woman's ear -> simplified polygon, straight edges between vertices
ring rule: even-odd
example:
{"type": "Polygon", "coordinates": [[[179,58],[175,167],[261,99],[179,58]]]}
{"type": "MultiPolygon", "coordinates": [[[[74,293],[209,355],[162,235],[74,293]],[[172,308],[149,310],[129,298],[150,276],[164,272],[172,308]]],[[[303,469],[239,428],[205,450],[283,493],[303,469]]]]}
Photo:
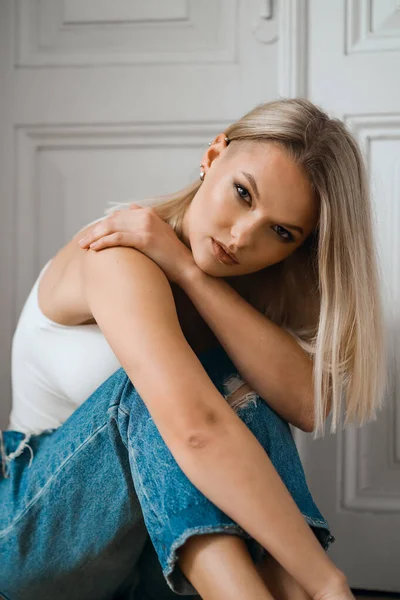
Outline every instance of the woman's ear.
{"type": "Polygon", "coordinates": [[[217,158],[219,158],[228,145],[225,139],[227,135],[223,132],[219,133],[213,141],[203,155],[201,163],[205,175],[211,166],[213,161],[217,158]]]}

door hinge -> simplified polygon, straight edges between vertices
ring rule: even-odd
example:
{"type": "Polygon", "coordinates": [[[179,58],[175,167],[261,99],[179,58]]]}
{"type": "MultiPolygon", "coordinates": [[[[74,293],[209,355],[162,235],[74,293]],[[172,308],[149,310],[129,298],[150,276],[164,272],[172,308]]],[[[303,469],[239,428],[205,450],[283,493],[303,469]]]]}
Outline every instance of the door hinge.
{"type": "Polygon", "coordinates": [[[274,0],[261,0],[260,5],[259,14],[254,24],[253,32],[258,42],[265,44],[274,43],[277,39],[278,35],[277,20],[274,16],[274,10],[275,4],[274,0]]]}
{"type": "Polygon", "coordinates": [[[269,20],[273,18],[273,0],[260,0],[260,18],[264,20],[269,20]]]}

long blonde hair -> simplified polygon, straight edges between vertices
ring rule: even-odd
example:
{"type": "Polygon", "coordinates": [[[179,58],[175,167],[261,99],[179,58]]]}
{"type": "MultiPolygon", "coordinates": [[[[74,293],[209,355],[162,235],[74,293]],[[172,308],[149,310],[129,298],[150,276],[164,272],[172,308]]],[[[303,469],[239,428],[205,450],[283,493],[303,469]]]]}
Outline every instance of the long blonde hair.
{"type": "MultiPolygon", "coordinates": [[[[345,426],[351,422],[360,426],[377,418],[377,410],[382,408],[387,387],[387,340],[381,288],[381,277],[374,237],[373,217],[366,172],[357,143],[341,121],[330,117],[306,99],[281,99],[259,105],[224,130],[231,143],[240,144],[243,140],[279,142],[297,164],[304,169],[319,200],[320,212],[318,225],[311,235],[286,259],[257,273],[257,286],[250,301],[270,319],[290,333],[313,361],[314,377],[314,440],[325,433],[325,417],[329,396],[332,403],[331,433],[335,433],[341,415],[343,395],[345,398],[345,426]]],[[[182,222],[184,214],[202,183],[199,179],[175,193],[143,201],[152,205],[159,216],[173,227],[178,237],[182,240],[182,222]]],[[[119,204],[105,212],[110,212],[125,205],[119,204]]]]}

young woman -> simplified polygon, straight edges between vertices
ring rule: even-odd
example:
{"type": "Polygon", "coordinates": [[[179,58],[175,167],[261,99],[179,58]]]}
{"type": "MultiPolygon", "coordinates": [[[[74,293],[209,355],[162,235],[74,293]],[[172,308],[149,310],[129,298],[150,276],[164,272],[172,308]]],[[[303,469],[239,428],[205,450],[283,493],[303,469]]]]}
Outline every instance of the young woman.
{"type": "Polygon", "coordinates": [[[333,433],[337,427],[345,394],[345,422],[367,423],[381,406],[386,384],[385,338],[369,196],[362,160],[355,141],[340,121],[332,119],[308,101],[292,99],[259,105],[216,137],[204,155],[200,180],[152,207],[117,210],[77,234],[41,271],[22,312],[13,341],[13,403],[9,431],[3,432],[1,498],[7,508],[0,518],[0,592],[8,598],[109,598],[134,589],[135,598],[162,597],[153,580],[137,585],[136,565],[146,537],[141,511],[168,585],[177,593],[198,593],[204,598],[343,600],[353,598],[345,578],[324,552],[334,539],[310,495],[288,423],[319,435],[331,411],[333,433]]]}

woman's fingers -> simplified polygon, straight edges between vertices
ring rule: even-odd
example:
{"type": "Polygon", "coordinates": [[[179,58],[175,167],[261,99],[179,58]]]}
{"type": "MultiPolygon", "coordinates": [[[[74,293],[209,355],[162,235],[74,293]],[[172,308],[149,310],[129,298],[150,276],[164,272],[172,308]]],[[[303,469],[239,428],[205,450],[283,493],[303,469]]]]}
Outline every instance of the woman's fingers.
{"type": "Polygon", "coordinates": [[[148,234],[152,227],[154,222],[154,218],[151,209],[146,209],[132,202],[128,209],[114,211],[104,220],[95,224],[85,232],[85,236],[78,241],[82,248],[89,248],[98,250],[104,248],[118,245],[136,247],[142,237],[142,243],[144,243],[144,236],[140,232],[148,234]],[[139,211],[136,209],[143,209],[139,211]]]}
{"type": "MultiPolygon", "coordinates": [[[[93,243],[101,239],[114,233],[127,231],[127,228],[122,211],[118,210],[113,212],[112,214],[102,221],[94,225],[86,231],[85,236],[79,240],[79,243],[82,248],[87,248],[93,243]]],[[[130,228],[132,229],[132,223],[130,228]]]]}
{"type": "Polygon", "coordinates": [[[98,251],[99,250],[110,247],[118,246],[137,247],[139,244],[139,240],[136,240],[134,235],[130,233],[117,232],[112,234],[102,237],[96,241],[92,242],[89,247],[90,249],[98,251]]]}
{"type": "Polygon", "coordinates": [[[110,225],[104,222],[100,225],[102,226],[98,225],[94,226],[87,231],[84,237],[79,240],[79,243],[82,248],[86,248],[103,237],[111,233],[110,229],[110,225]]]}

